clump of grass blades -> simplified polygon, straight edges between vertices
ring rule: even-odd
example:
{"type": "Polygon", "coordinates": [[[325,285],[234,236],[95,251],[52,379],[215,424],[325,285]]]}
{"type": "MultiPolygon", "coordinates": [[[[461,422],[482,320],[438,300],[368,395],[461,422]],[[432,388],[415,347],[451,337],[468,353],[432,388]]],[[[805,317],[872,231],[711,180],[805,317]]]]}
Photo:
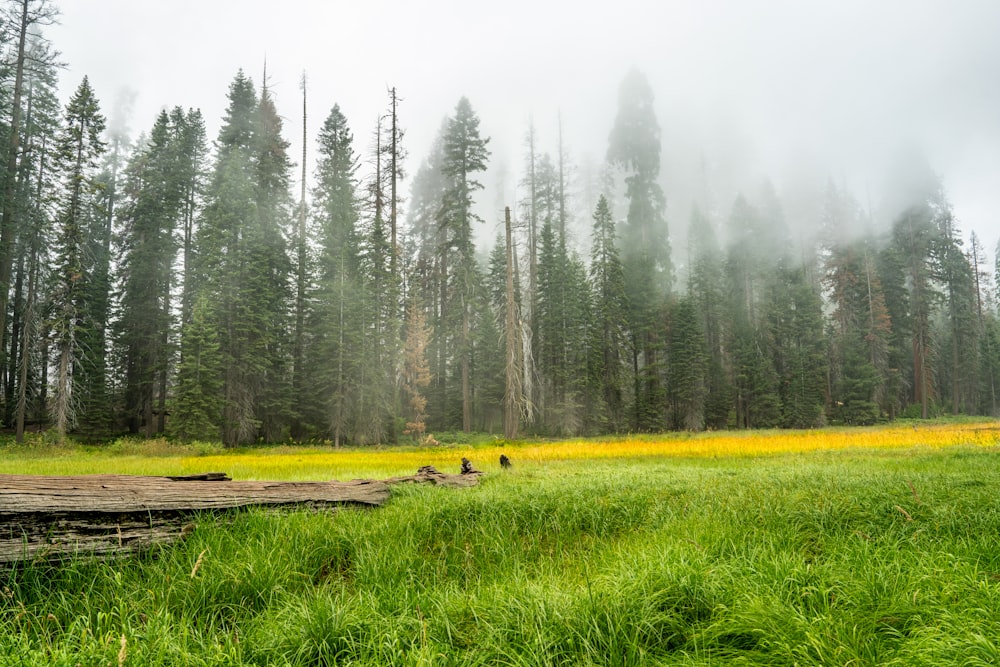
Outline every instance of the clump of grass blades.
{"type": "Polygon", "coordinates": [[[293,512],[242,511],[200,517],[198,527],[186,541],[135,558],[104,561],[71,558],[56,564],[32,563],[0,574],[0,664],[117,664],[124,635],[128,664],[454,665],[833,664],[992,664],[1000,655],[1000,559],[994,539],[1000,531],[1000,473],[994,451],[971,449],[910,451],[893,457],[859,452],[693,461],[659,458],[522,463],[511,474],[489,476],[480,487],[460,491],[403,486],[386,506],[375,511],[293,512]]]}

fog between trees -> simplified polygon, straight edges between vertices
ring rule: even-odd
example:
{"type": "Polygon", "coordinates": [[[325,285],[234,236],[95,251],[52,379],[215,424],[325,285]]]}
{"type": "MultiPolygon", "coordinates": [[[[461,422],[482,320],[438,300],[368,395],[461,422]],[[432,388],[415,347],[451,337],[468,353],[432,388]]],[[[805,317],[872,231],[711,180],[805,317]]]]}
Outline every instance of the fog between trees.
{"type": "MultiPolygon", "coordinates": [[[[978,239],[957,221],[940,177],[916,149],[902,150],[881,192],[853,192],[845,179],[831,175],[823,192],[781,194],[768,179],[736,193],[719,191],[711,164],[678,177],[691,182],[684,211],[668,205],[662,133],[684,131],[660,126],[653,88],[641,68],[623,72],[600,159],[579,159],[561,133],[545,138],[530,120],[523,127],[515,187],[492,188],[488,169],[497,150],[471,98],[456,99],[426,156],[408,154],[406,92],[390,87],[378,122],[355,127],[336,104],[320,113],[304,79],[301,99],[276,99],[268,80],[237,71],[224,95],[227,108],[213,138],[199,109],[165,108],[141,135],[130,138],[104,116],[99,92],[84,78],[66,103],[57,101],[54,46],[22,27],[4,36],[5,161],[0,276],[10,276],[1,309],[3,421],[21,433],[26,424],[98,439],[126,432],[238,444],[296,439],[356,444],[395,442],[453,430],[562,435],[620,432],[867,424],[904,415],[997,414],[1000,350],[995,239],[978,239]],[[511,212],[511,246],[497,230],[496,189],[511,212]],[[314,142],[293,146],[286,137],[292,124],[320,128],[314,142]]],[[[51,4],[24,0],[6,6],[13,26],[45,23],[51,4]]]]}

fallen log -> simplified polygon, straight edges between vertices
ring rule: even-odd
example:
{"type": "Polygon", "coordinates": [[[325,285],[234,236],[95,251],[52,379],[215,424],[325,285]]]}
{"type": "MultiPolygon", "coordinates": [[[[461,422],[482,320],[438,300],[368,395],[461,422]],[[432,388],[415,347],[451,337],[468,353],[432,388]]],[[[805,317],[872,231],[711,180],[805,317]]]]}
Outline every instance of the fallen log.
{"type": "MultiPolygon", "coordinates": [[[[483,473],[479,471],[464,471],[457,475],[442,473],[432,466],[422,466],[415,475],[411,476],[396,477],[385,480],[387,484],[397,484],[410,482],[421,483],[429,483],[441,486],[459,488],[475,486],[483,473]]],[[[464,457],[462,461],[468,461],[464,457]]]]}
{"type": "Polygon", "coordinates": [[[192,521],[199,512],[258,506],[273,507],[302,505],[319,509],[348,505],[374,508],[389,498],[391,484],[411,482],[457,487],[472,486],[478,482],[478,475],[449,475],[426,466],[414,475],[389,479],[316,482],[232,481],[224,472],[175,477],[111,475],[55,476],[0,475],[0,563],[49,558],[72,554],[107,555],[137,552],[152,545],[183,538],[194,528],[192,521]]]}

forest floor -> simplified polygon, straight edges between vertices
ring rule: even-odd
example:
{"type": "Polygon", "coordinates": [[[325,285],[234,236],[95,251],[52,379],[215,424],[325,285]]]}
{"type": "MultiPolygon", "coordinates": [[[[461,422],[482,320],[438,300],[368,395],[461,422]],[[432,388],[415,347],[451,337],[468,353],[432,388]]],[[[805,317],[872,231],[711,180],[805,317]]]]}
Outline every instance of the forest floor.
{"type": "Polygon", "coordinates": [[[174,475],[219,470],[239,479],[322,479],[379,478],[412,472],[424,464],[455,473],[463,455],[488,474],[474,489],[398,486],[385,506],[373,510],[204,512],[188,539],[132,557],[34,562],[0,570],[0,665],[662,665],[997,664],[1000,660],[1000,425],[997,421],[910,422],[868,429],[646,436],[615,439],[504,443],[490,439],[430,448],[347,449],[288,447],[225,451],[217,446],[121,441],[102,447],[0,446],[0,473],[51,474],[113,473],[174,475]],[[498,454],[509,455],[514,467],[502,471],[498,454]]]}

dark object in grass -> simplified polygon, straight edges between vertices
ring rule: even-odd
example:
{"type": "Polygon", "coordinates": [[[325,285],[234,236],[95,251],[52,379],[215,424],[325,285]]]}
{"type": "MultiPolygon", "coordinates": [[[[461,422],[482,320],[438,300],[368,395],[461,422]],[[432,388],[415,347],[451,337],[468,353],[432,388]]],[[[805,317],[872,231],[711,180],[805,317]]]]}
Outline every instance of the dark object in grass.
{"type": "Polygon", "coordinates": [[[463,457],[461,460],[461,465],[460,474],[465,475],[477,474],[481,474],[481,472],[475,469],[472,464],[467,458],[463,457]]]}
{"type": "Polygon", "coordinates": [[[508,469],[512,467],[510,459],[504,454],[501,454],[499,460],[501,468],[508,469]]]}
{"type": "Polygon", "coordinates": [[[182,476],[168,476],[165,478],[174,481],[232,481],[232,478],[223,472],[207,472],[209,473],[204,473],[182,476]]]}

